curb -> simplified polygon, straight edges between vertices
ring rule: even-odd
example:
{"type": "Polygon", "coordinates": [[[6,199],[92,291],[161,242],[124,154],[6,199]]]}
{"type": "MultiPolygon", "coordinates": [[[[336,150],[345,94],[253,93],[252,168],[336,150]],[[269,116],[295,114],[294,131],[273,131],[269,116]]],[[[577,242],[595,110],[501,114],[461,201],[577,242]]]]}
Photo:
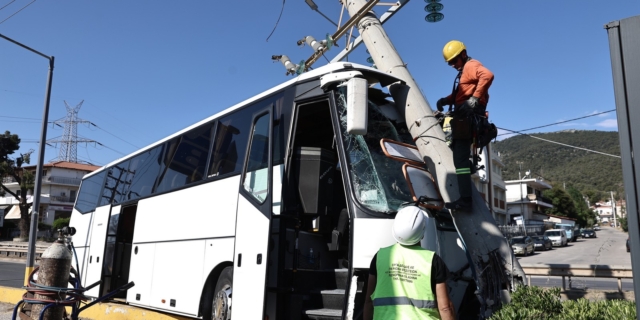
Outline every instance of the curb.
{"type": "MultiPolygon", "coordinates": [[[[161,320],[181,320],[194,319],[180,316],[166,314],[156,311],[139,308],[124,304],[110,302],[108,303],[99,303],[84,311],[80,314],[82,319],[97,319],[129,320],[138,319],[161,320]]],[[[20,301],[25,291],[21,289],[0,286],[0,302],[8,303],[14,305],[20,301]]]]}

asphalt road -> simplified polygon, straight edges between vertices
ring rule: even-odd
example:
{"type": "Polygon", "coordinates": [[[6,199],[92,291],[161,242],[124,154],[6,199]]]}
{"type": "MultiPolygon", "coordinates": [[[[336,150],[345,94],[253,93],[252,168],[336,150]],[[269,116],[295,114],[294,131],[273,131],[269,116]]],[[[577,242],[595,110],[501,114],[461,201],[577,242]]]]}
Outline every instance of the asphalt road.
{"type": "MultiPolygon", "coordinates": [[[[622,266],[631,267],[630,254],[626,252],[626,246],[627,233],[608,227],[602,227],[602,231],[597,231],[597,238],[579,239],[575,242],[571,242],[565,247],[556,247],[549,251],[537,251],[532,255],[525,257],[521,256],[517,257],[521,264],[596,264],[622,266]]],[[[25,265],[23,260],[0,260],[0,286],[5,286],[17,288],[22,288],[25,265]]],[[[572,288],[590,288],[604,290],[610,290],[617,289],[617,279],[612,279],[572,278],[572,288]]],[[[532,278],[532,285],[547,287],[557,286],[562,287],[561,277],[535,277],[532,278]]],[[[633,291],[633,279],[623,279],[623,290],[633,291]]]]}
{"type": "Polygon", "coordinates": [[[537,251],[532,255],[526,257],[522,256],[518,256],[518,260],[523,264],[596,264],[622,266],[631,267],[631,260],[630,253],[626,253],[626,245],[627,233],[605,226],[601,230],[596,232],[597,237],[584,239],[578,238],[577,242],[571,242],[565,247],[554,247],[554,249],[549,251],[537,251]]]}
{"type": "Polygon", "coordinates": [[[0,260],[0,286],[19,288],[23,286],[25,267],[25,262],[17,260],[13,261],[9,260],[0,260]]]}
{"type": "MultiPolygon", "coordinates": [[[[626,253],[626,243],[627,235],[628,234],[610,227],[603,226],[601,230],[596,232],[597,237],[593,238],[579,239],[575,242],[571,242],[565,247],[555,247],[551,250],[547,251],[537,251],[532,255],[526,257],[522,256],[518,256],[519,262],[524,265],[537,264],[565,264],[588,265],[605,265],[631,267],[631,260],[630,253],[626,253]]],[[[589,278],[573,277],[571,280],[571,287],[581,289],[613,290],[617,290],[617,279],[599,278],[589,278]]],[[[557,277],[533,276],[531,282],[532,285],[547,287],[562,287],[562,277],[557,277]]],[[[622,279],[622,287],[623,291],[634,291],[633,283],[633,279],[622,279]]],[[[567,278],[567,288],[569,285],[567,278]]]]}

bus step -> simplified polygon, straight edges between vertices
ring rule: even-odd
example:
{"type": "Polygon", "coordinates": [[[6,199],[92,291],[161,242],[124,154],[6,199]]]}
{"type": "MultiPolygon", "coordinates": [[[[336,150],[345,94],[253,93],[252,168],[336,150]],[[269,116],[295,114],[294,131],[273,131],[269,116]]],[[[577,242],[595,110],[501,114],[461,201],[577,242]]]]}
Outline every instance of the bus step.
{"type": "Polygon", "coordinates": [[[308,293],[308,300],[305,304],[311,308],[320,308],[337,309],[341,310],[344,305],[344,301],[345,289],[334,289],[332,290],[313,290],[308,293]]]}
{"type": "Polygon", "coordinates": [[[340,319],[342,315],[342,310],[336,309],[331,309],[323,308],[321,309],[310,309],[304,311],[306,319],[319,320],[331,320],[340,319]]]}
{"type": "Polygon", "coordinates": [[[290,268],[286,271],[288,275],[287,278],[290,282],[283,284],[286,286],[294,286],[297,290],[314,289],[346,289],[348,281],[348,269],[336,269],[312,270],[298,269],[295,275],[290,268]],[[294,282],[294,276],[295,278],[295,285],[294,282]]]}

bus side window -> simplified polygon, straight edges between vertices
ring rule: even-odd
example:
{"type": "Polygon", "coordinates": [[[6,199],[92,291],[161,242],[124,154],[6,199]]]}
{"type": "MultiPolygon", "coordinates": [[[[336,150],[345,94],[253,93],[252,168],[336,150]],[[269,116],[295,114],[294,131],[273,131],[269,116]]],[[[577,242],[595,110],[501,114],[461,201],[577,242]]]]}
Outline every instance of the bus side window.
{"type": "Polygon", "coordinates": [[[268,177],[269,127],[269,114],[265,114],[256,119],[255,124],[252,131],[251,144],[247,161],[247,172],[244,177],[243,186],[251,195],[261,202],[265,200],[268,193],[268,177]]]}
{"type": "Polygon", "coordinates": [[[128,189],[124,192],[123,197],[126,197],[122,201],[132,200],[147,196],[151,194],[153,186],[160,172],[162,151],[162,146],[158,146],[134,157],[131,161],[127,178],[128,184],[128,189]]]}
{"type": "Polygon", "coordinates": [[[215,135],[208,175],[209,176],[218,176],[233,173],[239,175],[249,136],[249,132],[251,125],[252,113],[252,108],[247,108],[224,117],[219,121],[215,135]]]}
{"type": "Polygon", "coordinates": [[[175,151],[167,160],[170,161],[162,180],[159,184],[156,192],[161,192],[181,187],[190,183],[198,181],[202,179],[210,145],[211,131],[214,123],[212,122],[189,131],[183,134],[175,151]]]}

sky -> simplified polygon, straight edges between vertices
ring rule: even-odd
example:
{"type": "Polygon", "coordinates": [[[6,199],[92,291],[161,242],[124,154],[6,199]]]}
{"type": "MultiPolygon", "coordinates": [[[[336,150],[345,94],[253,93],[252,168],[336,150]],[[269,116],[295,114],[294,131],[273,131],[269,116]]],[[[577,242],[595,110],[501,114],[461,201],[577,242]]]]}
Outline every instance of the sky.
{"type": "MultiPolygon", "coordinates": [[[[308,58],[312,52],[311,48],[297,46],[296,42],[309,34],[320,40],[337,28],[301,0],[282,1],[126,0],[6,0],[0,6],[0,33],[55,59],[49,117],[50,122],[66,117],[66,104],[73,108],[82,103],[78,117],[93,124],[78,124],[78,137],[100,143],[78,143],[77,160],[104,165],[292,78],[279,63],[271,61],[271,55],[287,54],[294,63],[308,58]]],[[[517,131],[582,117],[615,109],[608,39],[604,24],[640,14],[640,2],[628,0],[603,1],[565,0],[522,1],[506,0],[475,1],[467,0],[442,0],[444,20],[436,23],[425,22],[424,1],[412,0],[384,25],[385,30],[426,98],[433,107],[438,99],[449,94],[457,72],[445,63],[442,56],[442,46],[451,39],[464,41],[470,56],[480,61],[495,74],[489,106],[490,120],[500,128],[517,131]]],[[[20,153],[38,149],[49,63],[46,59],[0,38],[0,130],[18,134],[22,140],[20,153]]],[[[617,131],[616,112],[607,113],[526,132],[546,132],[570,129],[617,131]]],[[[321,12],[335,22],[340,19],[340,1],[314,0],[321,12]]],[[[351,53],[349,61],[368,65],[364,44],[351,53]]],[[[57,157],[60,143],[45,147],[45,163],[57,157]]],[[[61,127],[49,124],[46,139],[55,139],[64,135],[61,127]]],[[[345,39],[339,39],[338,46],[325,54],[330,59],[344,47],[345,39]]],[[[376,13],[381,14],[388,7],[376,6],[376,13]]],[[[32,154],[31,164],[37,164],[37,151],[32,154]]],[[[320,59],[314,67],[326,64],[328,60],[320,59]]]]}

